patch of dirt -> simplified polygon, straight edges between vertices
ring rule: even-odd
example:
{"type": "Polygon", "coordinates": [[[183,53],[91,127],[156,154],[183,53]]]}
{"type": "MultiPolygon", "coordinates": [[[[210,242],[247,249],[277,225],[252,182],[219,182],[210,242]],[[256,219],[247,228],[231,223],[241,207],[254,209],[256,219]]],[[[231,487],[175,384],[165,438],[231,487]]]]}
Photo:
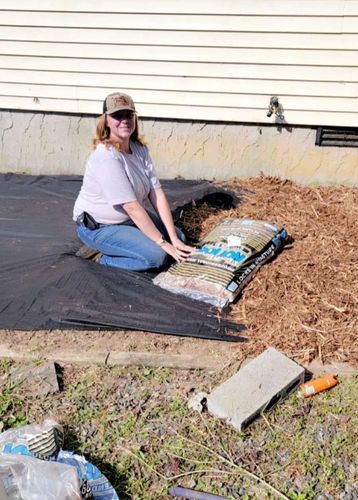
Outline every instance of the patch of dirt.
{"type": "Polygon", "coordinates": [[[206,355],[210,353],[227,363],[234,359],[257,355],[269,346],[275,347],[299,362],[307,363],[317,356],[322,362],[339,361],[358,365],[358,349],[354,344],[358,323],[357,317],[358,285],[357,275],[358,217],[358,189],[339,187],[308,187],[275,178],[261,176],[244,180],[234,180],[220,184],[226,188],[236,192],[241,200],[237,208],[229,210],[222,210],[204,205],[195,207],[185,215],[182,224],[190,237],[199,239],[225,217],[237,217],[269,220],[281,224],[294,239],[293,244],[287,247],[271,262],[263,266],[231,309],[229,317],[248,326],[245,335],[250,340],[246,345],[142,332],[116,331],[84,331],[58,330],[34,332],[0,331],[1,341],[14,348],[20,344],[24,348],[44,350],[63,347],[86,351],[92,350],[149,351],[165,353],[206,355]]]}
{"type": "Polygon", "coordinates": [[[204,358],[213,357],[213,368],[217,369],[225,366],[232,361],[238,358],[237,344],[232,342],[212,341],[202,339],[173,336],[140,331],[88,331],[56,330],[48,331],[16,331],[0,330],[0,345],[17,352],[21,347],[21,352],[36,352],[41,356],[46,357],[46,353],[52,353],[58,351],[76,351],[81,353],[81,357],[85,358],[85,353],[136,352],[141,353],[151,352],[157,354],[162,353],[187,356],[191,356],[195,353],[196,358],[204,358]]]}

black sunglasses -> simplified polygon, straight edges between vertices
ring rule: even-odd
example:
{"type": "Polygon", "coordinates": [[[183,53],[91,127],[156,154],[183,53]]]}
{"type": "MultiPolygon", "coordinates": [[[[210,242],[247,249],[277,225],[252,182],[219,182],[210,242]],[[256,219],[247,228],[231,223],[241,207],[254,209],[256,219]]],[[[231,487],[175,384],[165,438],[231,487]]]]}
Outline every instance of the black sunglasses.
{"type": "Polygon", "coordinates": [[[127,119],[128,120],[133,118],[135,113],[133,111],[129,110],[120,110],[122,111],[118,111],[110,115],[112,117],[117,120],[123,120],[127,119]]]}

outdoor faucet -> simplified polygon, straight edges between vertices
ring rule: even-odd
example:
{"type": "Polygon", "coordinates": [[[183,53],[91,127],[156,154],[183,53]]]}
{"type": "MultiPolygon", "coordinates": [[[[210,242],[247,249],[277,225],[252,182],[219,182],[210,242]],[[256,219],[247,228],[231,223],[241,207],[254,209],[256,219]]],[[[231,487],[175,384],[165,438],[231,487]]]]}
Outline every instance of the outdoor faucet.
{"type": "Polygon", "coordinates": [[[268,110],[266,114],[267,114],[267,117],[271,117],[273,113],[277,115],[278,117],[282,117],[282,110],[283,110],[282,106],[279,102],[279,100],[277,96],[274,96],[270,98],[270,100],[268,110]]]}

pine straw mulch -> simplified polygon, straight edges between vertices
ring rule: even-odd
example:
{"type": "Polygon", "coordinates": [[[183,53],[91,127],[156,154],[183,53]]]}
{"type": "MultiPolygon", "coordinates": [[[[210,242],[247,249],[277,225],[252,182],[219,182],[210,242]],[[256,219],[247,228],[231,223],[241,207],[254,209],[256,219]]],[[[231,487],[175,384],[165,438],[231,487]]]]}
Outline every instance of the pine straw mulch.
{"type": "Polygon", "coordinates": [[[317,357],[323,362],[338,361],[358,365],[358,350],[355,344],[358,330],[357,312],[358,290],[357,267],[358,222],[358,189],[342,187],[316,187],[302,186],[286,180],[261,176],[242,180],[233,180],[220,185],[239,194],[240,201],[236,209],[222,210],[204,205],[193,208],[184,218],[182,224],[189,236],[199,239],[225,217],[235,217],[267,220],[281,224],[294,239],[274,260],[264,265],[244,290],[241,297],[232,305],[229,315],[231,319],[246,324],[249,343],[239,345],[246,357],[256,355],[271,345],[302,363],[308,362],[317,357]]]}

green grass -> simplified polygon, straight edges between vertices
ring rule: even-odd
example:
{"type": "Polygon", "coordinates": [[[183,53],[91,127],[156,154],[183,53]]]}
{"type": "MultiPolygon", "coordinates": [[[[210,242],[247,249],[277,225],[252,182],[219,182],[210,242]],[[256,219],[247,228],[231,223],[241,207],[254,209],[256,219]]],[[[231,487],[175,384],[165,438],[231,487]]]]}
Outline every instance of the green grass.
{"type": "Polygon", "coordinates": [[[163,369],[106,367],[66,368],[63,375],[64,390],[58,394],[41,398],[26,394],[26,388],[12,385],[7,377],[11,369],[11,363],[0,363],[2,382],[0,400],[0,418],[5,429],[29,423],[38,423],[47,417],[56,418],[65,428],[65,448],[83,454],[106,474],[122,498],[153,500],[169,498],[168,488],[173,485],[180,485],[222,495],[228,498],[264,499],[277,497],[275,490],[291,500],[315,499],[320,495],[324,498],[350,498],[348,492],[358,490],[356,447],[357,449],[358,379],[353,377],[342,379],[339,385],[310,399],[302,399],[297,392],[267,415],[253,423],[245,433],[239,433],[224,423],[206,413],[199,414],[187,409],[187,400],[190,396],[192,387],[202,390],[218,383],[214,377],[205,373],[163,369]]]}

